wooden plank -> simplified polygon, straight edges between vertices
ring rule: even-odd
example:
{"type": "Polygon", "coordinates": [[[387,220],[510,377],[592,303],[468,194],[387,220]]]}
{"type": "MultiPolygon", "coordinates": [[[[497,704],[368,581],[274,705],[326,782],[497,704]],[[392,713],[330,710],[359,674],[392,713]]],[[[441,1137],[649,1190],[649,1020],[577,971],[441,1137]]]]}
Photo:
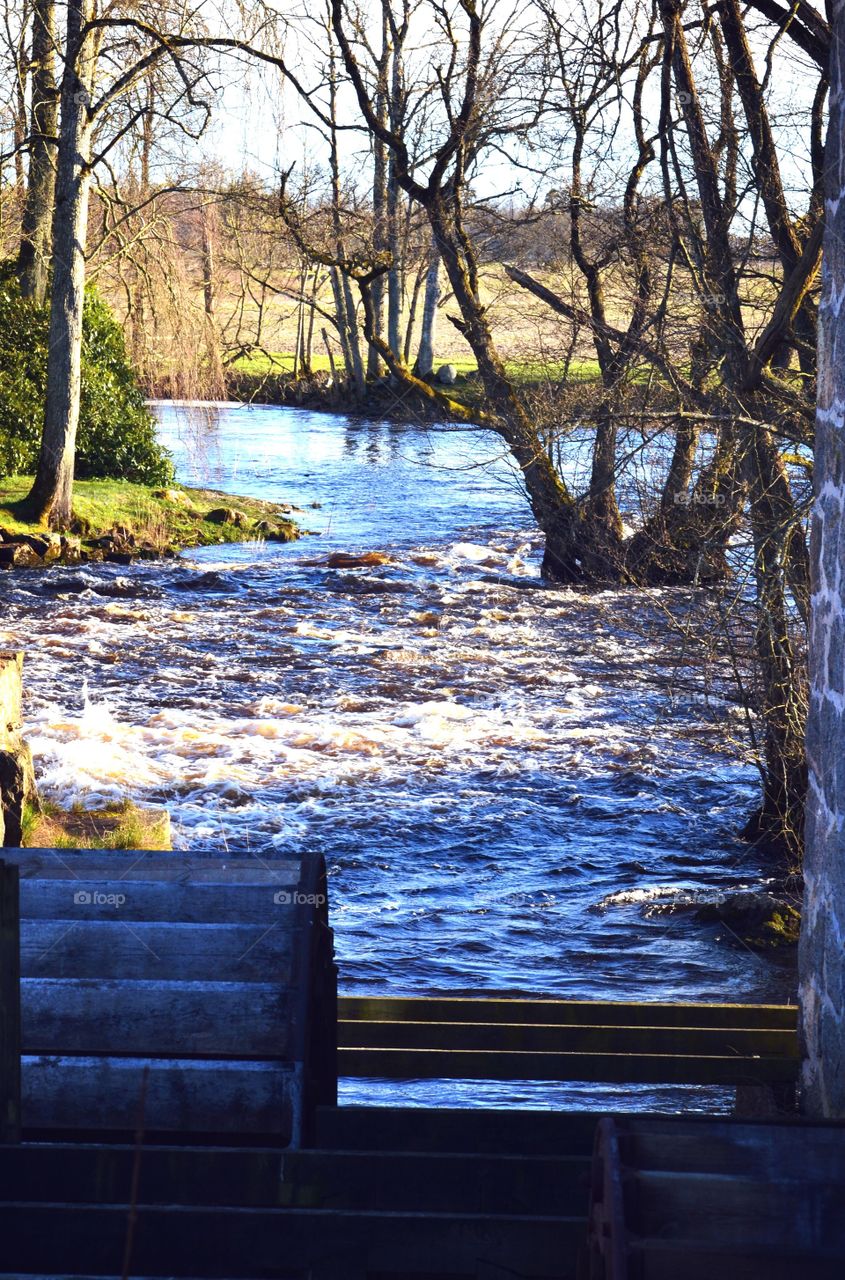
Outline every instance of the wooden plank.
{"type": "Polygon", "coordinates": [[[316,1146],[337,1149],[357,1149],[391,1151],[439,1152],[537,1154],[590,1157],[599,1113],[523,1109],[380,1107],[342,1106],[317,1108],[316,1146]]]}
{"type": "MultiPolygon", "coordinates": [[[[226,1205],[233,1207],[288,1207],[463,1213],[581,1214],[586,1203],[590,1166],[589,1158],[454,1153],[299,1151],[147,1145],[144,1152],[137,1192],[137,1204],[226,1205]]],[[[71,1195],[75,1203],[121,1203],[129,1199],[135,1150],[131,1144],[26,1143],[0,1149],[0,1200],[59,1201],[71,1195]]]]}
{"type": "Polygon", "coordinates": [[[21,917],[30,919],[122,920],[130,923],[136,920],[225,924],[248,923],[292,927],[297,909],[293,892],[274,885],[212,884],[155,881],[93,880],[82,883],[74,880],[42,879],[21,881],[21,917]]]}
{"type": "Polygon", "coordinates": [[[725,1246],[747,1246],[754,1244],[791,1249],[813,1256],[817,1252],[838,1252],[845,1260],[845,1214],[843,1210],[845,1187],[804,1183],[797,1168],[793,1177],[775,1181],[735,1176],[729,1173],[707,1174],[629,1171],[626,1187],[627,1216],[631,1230],[639,1236],[682,1239],[690,1236],[703,1237],[725,1246]]]}
{"type": "Polygon", "coordinates": [[[725,1173],[756,1177],[774,1182],[789,1177],[792,1171],[803,1182],[842,1186],[845,1204],[845,1124],[820,1126],[797,1121],[778,1124],[712,1120],[706,1125],[689,1125],[680,1120],[642,1123],[637,1119],[619,1119],[620,1141],[626,1163],[639,1169],[672,1172],[725,1173]]]}
{"type": "Polygon", "coordinates": [[[632,1242],[630,1269],[641,1280],[689,1280],[732,1280],[842,1280],[842,1258],[838,1255],[805,1255],[793,1249],[742,1245],[722,1247],[703,1237],[695,1237],[684,1241],[642,1240],[632,1242]]]}
{"type": "Polygon", "coordinates": [[[298,863],[264,863],[257,859],[236,861],[221,859],[198,859],[183,855],[139,854],[117,858],[113,852],[97,857],[66,860],[64,851],[49,855],[28,856],[30,850],[22,850],[18,860],[21,881],[32,880],[80,881],[83,888],[88,886],[88,881],[117,880],[133,883],[137,881],[163,881],[176,883],[229,884],[265,884],[293,890],[299,883],[300,867],[298,863]]]}
{"type": "Polygon", "coordinates": [[[790,1030],[624,1026],[522,1024],[463,1022],[373,1022],[352,1020],[338,1022],[339,1045],[346,1047],[365,1048],[474,1049],[539,1052],[637,1053],[723,1056],[776,1055],[797,1059],[799,1053],[797,1033],[790,1030]]]}
{"type": "Polygon", "coordinates": [[[574,1025],[627,1026],[719,1027],[793,1029],[798,1025],[796,1006],[653,1002],[583,1001],[527,998],[522,999],[427,997],[381,997],[339,996],[338,1011],[340,1020],[395,1021],[435,1021],[529,1023],[574,1025]]]}
{"type": "Polygon", "coordinates": [[[21,1051],[21,1029],[19,963],[19,888],[16,868],[4,861],[0,861],[0,1143],[17,1141],[20,1133],[21,1103],[20,1057],[21,1051]]]}
{"type": "MultiPolygon", "coordinates": [[[[574,1257],[583,1232],[583,1219],[530,1216],[342,1212],[334,1210],[287,1210],[163,1207],[146,1207],[139,1217],[132,1259],[132,1275],[229,1277],[234,1276],[267,1277],[300,1267],[316,1280],[363,1280],[365,1274],[477,1276],[481,1262],[494,1262],[503,1274],[567,1280],[574,1275],[574,1257]]],[[[128,1206],[32,1205],[12,1202],[0,1205],[0,1236],[3,1240],[5,1268],[45,1272],[114,1273],[124,1244],[128,1206]]]]}
{"type": "Polygon", "coordinates": [[[486,1051],[379,1049],[340,1048],[338,1052],[340,1076],[394,1079],[464,1079],[541,1080],[618,1083],[707,1084],[735,1085],[741,1083],[788,1083],[796,1078],[799,1064],[786,1058],[704,1056],[604,1054],[598,1053],[517,1053],[486,1051]]]}
{"type": "Polygon", "coordinates": [[[156,871],[171,869],[177,872],[181,869],[200,870],[247,869],[252,867],[297,881],[301,873],[303,859],[286,857],[279,858],[236,850],[223,854],[219,850],[206,853],[196,850],[186,853],[176,851],[55,849],[8,849],[9,860],[20,868],[22,879],[30,868],[37,879],[42,869],[49,874],[81,868],[95,869],[99,867],[109,870],[117,868],[122,872],[131,866],[144,865],[156,871]]]}
{"type": "Polygon", "coordinates": [[[145,1113],[146,1130],[275,1135],[282,1146],[290,1140],[293,1109],[298,1095],[292,1066],[281,1062],[208,1062],[196,1060],[68,1056],[22,1058],[22,1118],[24,1128],[50,1130],[73,1129],[135,1131],[144,1069],[149,1068],[145,1113]]]}
{"type": "Polygon", "coordinates": [[[224,979],[236,982],[254,982],[271,980],[282,988],[290,985],[292,953],[300,938],[299,932],[281,926],[179,923],[134,921],[130,925],[120,920],[29,920],[21,922],[21,969],[23,977],[127,979],[168,979],[186,981],[224,979]]]}
{"type": "Polygon", "coordinates": [[[128,981],[109,979],[24,979],[21,984],[22,1051],[29,1054],[103,1054],[173,1056],[210,1055],[223,1058],[268,1057],[284,1058],[291,1050],[290,993],[273,983],[251,983],[247,990],[239,983],[216,982],[128,981]]]}

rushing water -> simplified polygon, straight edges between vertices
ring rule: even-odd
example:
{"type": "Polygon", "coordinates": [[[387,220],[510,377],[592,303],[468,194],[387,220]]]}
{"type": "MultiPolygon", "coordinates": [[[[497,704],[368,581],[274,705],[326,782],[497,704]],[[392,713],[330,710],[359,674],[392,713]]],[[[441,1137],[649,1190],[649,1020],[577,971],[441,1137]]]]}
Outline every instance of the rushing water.
{"type": "MultiPolygon", "coordinates": [[[[208,414],[162,406],[160,431],[176,457],[180,479],[303,506],[299,521],[315,534],[290,545],[248,544],[190,552],[176,562],[20,573],[2,579],[6,608],[1,640],[27,649],[27,728],[46,795],[92,805],[119,794],[170,808],[178,847],[246,847],[258,853],[319,848],[327,857],[342,990],[371,993],[544,993],[567,997],[758,1001],[791,997],[791,962],[762,957],[720,938],[689,911],[665,912],[661,906],[759,882],[763,870],[732,834],[756,795],[757,778],[725,741],[738,733],[734,708],[702,696],[672,623],[691,608],[693,594],[683,590],[576,592],[546,587],[538,577],[539,544],[518,485],[497,441],[485,433],[390,426],[292,410],[225,407],[208,414]],[[388,551],[390,564],[341,572],[318,563],[331,549],[388,551]]],[[[347,1098],[568,1105],[592,1098],[617,1105],[677,1105],[682,1091],[467,1084],[387,1086],[358,1082],[345,1086],[347,1098]]],[[[691,1105],[724,1103],[725,1092],[698,1090],[691,1105]]]]}

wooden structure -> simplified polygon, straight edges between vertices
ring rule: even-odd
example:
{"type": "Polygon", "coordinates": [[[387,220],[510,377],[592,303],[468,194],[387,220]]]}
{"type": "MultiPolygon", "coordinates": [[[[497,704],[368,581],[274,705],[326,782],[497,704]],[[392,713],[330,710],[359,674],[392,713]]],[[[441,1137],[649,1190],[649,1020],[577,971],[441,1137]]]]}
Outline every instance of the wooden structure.
{"type": "Polygon", "coordinates": [[[626,1083],[733,1085],[740,1088],[766,1086],[788,1091],[796,1083],[799,1061],[795,1007],[783,1006],[563,1001],[551,999],[495,999],[340,997],[338,1004],[339,1071],[341,1075],[412,1079],[435,1078],[538,1080],[626,1083]]]}
{"type": "Polygon", "coordinates": [[[726,1119],[634,1116],[603,1117],[598,1124],[592,1173],[588,1248],[578,1280],[750,1280],[841,1280],[845,1263],[845,1125],[792,1122],[749,1124],[726,1119]]]}
{"type": "Polygon", "coordinates": [[[19,968],[20,941],[19,930],[19,888],[17,867],[0,860],[0,1143],[18,1141],[20,1136],[20,1095],[21,1091],[20,1070],[20,991],[19,968]]]}
{"type": "Polygon", "coordinates": [[[7,850],[5,856],[20,872],[22,1122],[25,1131],[134,1133],[141,1111],[147,1133],[261,1135],[283,1146],[307,1141],[316,1105],[335,1101],[336,982],[323,859],[264,861],[251,856],[77,851],[7,850]]]}

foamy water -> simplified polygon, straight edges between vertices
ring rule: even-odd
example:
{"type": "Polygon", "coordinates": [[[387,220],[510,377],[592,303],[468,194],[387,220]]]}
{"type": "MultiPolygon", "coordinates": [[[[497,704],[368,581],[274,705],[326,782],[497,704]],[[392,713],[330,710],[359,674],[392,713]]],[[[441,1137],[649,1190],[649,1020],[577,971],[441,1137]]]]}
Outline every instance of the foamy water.
{"type": "MultiPolygon", "coordinates": [[[[303,523],[320,534],[294,544],[211,548],[169,564],[22,573],[0,579],[6,607],[0,640],[27,649],[27,727],[45,796],[94,806],[121,795],[170,808],[177,847],[248,848],[260,856],[315,847],[326,854],[343,990],[376,993],[536,993],[634,999],[782,999],[792,993],[791,965],[726,946],[692,914],[649,911],[650,903],[756,884],[764,870],[732,834],[756,795],[757,777],[731,744],[742,732],[730,700],[700,694],[701,674],[679,648],[674,623],[701,603],[685,590],[577,592],[546,588],[538,578],[539,545],[506,462],[478,467],[497,453],[483,433],[377,429],[319,415],[237,410],[206,426],[168,412],[163,417],[183,477],[301,505],[303,523]],[[335,571],[313,561],[336,549],[388,551],[392,562],[373,568],[335,571]]],[[[532,1086],[449,1084],[453,1101],[541,1102],[532,1086]]],[[[543,1102],[583,1101],[582,1089],[541,1087],[543,1102]]],[[[393,1098],[426,1102],[434,1085],[392,1088],[393,1098]]],[[[348,1086],[358,1101],[380,1092],[362,1082],[348,1086]]],[[[611,1089],[606,1105],[625,1101],[611,1089]]]]}

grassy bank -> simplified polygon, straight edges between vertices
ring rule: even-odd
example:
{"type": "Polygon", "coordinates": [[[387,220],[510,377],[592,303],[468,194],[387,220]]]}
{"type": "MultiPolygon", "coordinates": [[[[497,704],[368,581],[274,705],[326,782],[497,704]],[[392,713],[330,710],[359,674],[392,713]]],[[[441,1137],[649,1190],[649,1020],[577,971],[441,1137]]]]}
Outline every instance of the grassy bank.
{"type": "MultiPolygon", "coordinates": [[[[173,486],[165,490],[152,490],[143,486],[115,480],[77,481],[74,487],[74,524],[70,532],[79,538],[82,552],[95,550],[98,540],[111,540],[117,548],[162,553],[200,546],[262,538],[286,542],[298,537],[298,527],[289,517],[289,507],[212,490],[173,486]]],[[[43,532],[39,527],[21,517],[20,505],[31,487],[31,477],[9,477],[0,479],[0,534],[4,543],[43,532]]]]}

